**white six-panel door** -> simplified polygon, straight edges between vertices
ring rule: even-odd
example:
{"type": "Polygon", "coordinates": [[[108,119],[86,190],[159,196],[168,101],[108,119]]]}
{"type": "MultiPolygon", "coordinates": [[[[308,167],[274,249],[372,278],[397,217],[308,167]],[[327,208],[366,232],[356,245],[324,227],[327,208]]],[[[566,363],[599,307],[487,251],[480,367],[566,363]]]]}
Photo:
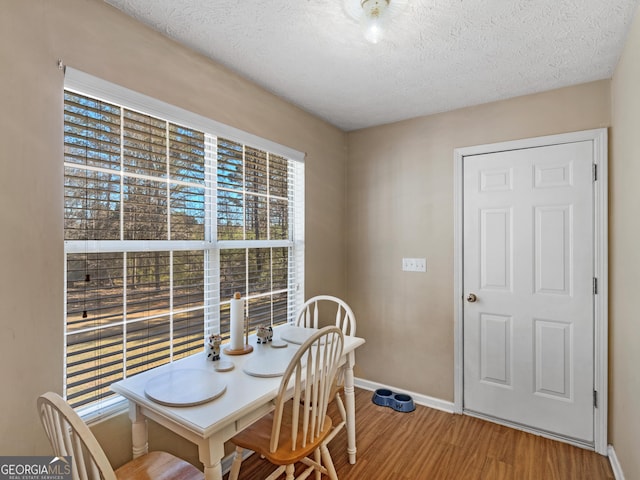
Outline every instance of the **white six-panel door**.
{"type": "Polygon", "coordinates": [[[477,413],[590,444],[594,442],[594,240],[593,141],[576,142],[463,157],[463,346],[464,410],[477,413]]]}

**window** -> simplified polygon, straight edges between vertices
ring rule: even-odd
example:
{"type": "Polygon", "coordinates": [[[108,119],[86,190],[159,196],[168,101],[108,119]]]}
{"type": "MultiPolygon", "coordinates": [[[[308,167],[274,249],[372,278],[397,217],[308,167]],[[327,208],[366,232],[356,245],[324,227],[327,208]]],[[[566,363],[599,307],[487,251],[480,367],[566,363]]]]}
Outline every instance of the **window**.
{"type": "Polygon", "coordinates": [[[229,337],[229,302],[235,291],[245,297],[251,327],[266,323],[275,325],[291,321],[303,298],[303,198],[304,166],[301,155],[274,144],[98,80],[74,70],[65,80],[64,108],[65,178],[65,332],[66,346],[65,391],[68,402],[82,413],[93,414],[121,400],[109,390],[110,383],[203,350],[204,338],[213,332],[229,337]]]}

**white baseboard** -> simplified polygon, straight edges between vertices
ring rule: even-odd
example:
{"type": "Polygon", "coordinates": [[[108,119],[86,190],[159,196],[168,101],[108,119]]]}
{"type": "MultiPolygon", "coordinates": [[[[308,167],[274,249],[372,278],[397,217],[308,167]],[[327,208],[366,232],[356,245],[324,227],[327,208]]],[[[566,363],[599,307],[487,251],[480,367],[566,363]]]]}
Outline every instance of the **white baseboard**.
{"type": "Polygon", "coordinates": [[[613,446],[608,444],[608,452],[607,450],[609,460],[616,480],[625,480],[625,478],[620,464],[618,460],[613,446]]]}
{"type": "Polygon", "coordinates": [[[390,390],[396,393],[403,393],[411,396],[416,404],[436,409],[450,413],[455,413],[454,403],[436,398],[401,389],[359,378],[354,378],[354,386],[367,390],[374,391],[381,388],[390,390]]]}

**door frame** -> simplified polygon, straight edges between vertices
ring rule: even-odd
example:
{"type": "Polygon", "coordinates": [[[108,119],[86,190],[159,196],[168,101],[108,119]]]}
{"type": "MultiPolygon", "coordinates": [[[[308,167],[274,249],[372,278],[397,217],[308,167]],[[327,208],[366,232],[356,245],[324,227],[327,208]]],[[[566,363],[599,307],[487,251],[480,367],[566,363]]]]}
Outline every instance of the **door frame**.
{"type": "MultiPolygon", "coordinates": [[[[496,152],[584,141],[592,141],[596,180],[593,184],[594,200],[594,273],[597,279],[597,293],[594,298],[594,388],[597,392],[597,406],[594,410],[594,451],[607,456],[608,388],[608,146],[607,142],[608,134],[606,127],[597,129],[481,145],[458,148],[454,150],[454,353],[454,413],[464,413],[463,400],[464,396],[463,327],[463,207],[463,163],[465,157],[496,152]]],[[[525,429],[545,436],[545,434],[532,428],[525,429]]]]}

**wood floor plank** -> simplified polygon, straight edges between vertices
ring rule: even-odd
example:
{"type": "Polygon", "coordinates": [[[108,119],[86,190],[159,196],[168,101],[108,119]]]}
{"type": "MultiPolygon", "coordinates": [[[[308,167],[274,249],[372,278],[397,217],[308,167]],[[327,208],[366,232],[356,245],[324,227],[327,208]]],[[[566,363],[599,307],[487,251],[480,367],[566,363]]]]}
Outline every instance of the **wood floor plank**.
{"type": "Polygon", "coordinates": [[[485,462],[480,477],[481,480],[516,480],[513,465],[505,463],[494,458],[488,457],[485,462]]]}
{"type": "Polygon", "coordinates": [[[491,426],[491,433],[487,455],[490,459],[494,459],[501,463],[513,466],[515,457],[515,438],[516,430],[495,424],[491,426]]]}
{"type": "MultiPolygon", "coordinates": [[[[615,480],[607,458],[590,451],[464,415],[454,415],[418,405],[414,412],[400,413],[386,407],[377,406],[371,402],[372,392],[356,388],[357,464],[348,464],[346,432],[344,428],[334,439],[329,447],[340,480],[541,480],[615,480]]],[[[268,462],[253,455],[242,463],[240,479],[253,480],[264,478],[274,469],[268,462]]],[[[339,418],[337,410],[332,405],[330,413],[334,419],[339,418]]],[[[303,469],[301,465],[295,470],[299,474],[303,469]]]]}

